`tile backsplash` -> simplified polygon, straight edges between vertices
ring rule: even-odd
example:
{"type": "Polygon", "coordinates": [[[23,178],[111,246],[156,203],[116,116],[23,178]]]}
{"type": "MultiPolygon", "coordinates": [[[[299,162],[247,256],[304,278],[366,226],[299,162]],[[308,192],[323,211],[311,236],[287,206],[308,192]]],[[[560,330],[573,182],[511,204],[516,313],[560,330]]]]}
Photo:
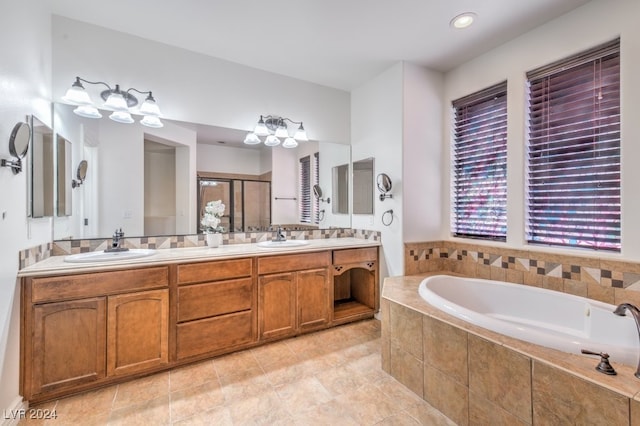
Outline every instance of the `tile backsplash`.
{"type": "Polygon", "coordinates": [[[573,294],[614,304],[629,300],[633,303],[640,303],[640,263],[590,257],[574,256],[526,250],[517,250],[501,247],[471,244],[452,241],[430,241],[432,242],[405,243],[405,274],[409,275],[437,271],[449,271],[468,276],[541,287],[573,294]]]}
{"type": "MultiPolygon", "coordinates": [[[[58,240],[43,245],[23,250],[19,254],[19,269],[23,268],[54,255],[65,255],[102,250],[106,249],[111,243],[111,238],[99,238],[97,239],[58,240]]],[[[204,234],[193,234],[191,235],[143,237],[125,237],[124,246],[130,248],[157,249],[197,247],[206,245],[204,234]]],[[[331,228],[327,229],[316,229],[284,230],[287,239],[320,239],[353,237],[376,241],[380,241],[380,232],[347,228],[331,228]]],[[[246,233],[231,233],[223,234],[223,244],[234,244],[255,243],[268,240],[273,237],[273,232],[248,232],[246,233]]]]}

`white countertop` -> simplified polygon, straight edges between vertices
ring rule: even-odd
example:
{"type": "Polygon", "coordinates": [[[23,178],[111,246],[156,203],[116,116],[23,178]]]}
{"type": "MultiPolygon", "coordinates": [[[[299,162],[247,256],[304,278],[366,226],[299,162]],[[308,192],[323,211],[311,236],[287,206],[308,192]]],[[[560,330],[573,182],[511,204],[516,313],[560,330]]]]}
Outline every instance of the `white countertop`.
{"type": "Polygon", "coordinates": [[[287,247],[271,248],[260,247],[256,244],[236,244],[222,245],[216,248],[202,247],[162,249],[157,249],[155,254],[146,257],[104,262],[78,263],[71,263],[63,261],[66,256],[53,256],[18,271],[18,277],[51,275],[113,270],[133,267],[151,266],[162,264],[176,263],[234,258],[310,252],[324,250],[369,247],[375,247],[381,244],[377,241],[373,241],[350,237],[348,238],[310,239],[308,245],[287,247]]]}

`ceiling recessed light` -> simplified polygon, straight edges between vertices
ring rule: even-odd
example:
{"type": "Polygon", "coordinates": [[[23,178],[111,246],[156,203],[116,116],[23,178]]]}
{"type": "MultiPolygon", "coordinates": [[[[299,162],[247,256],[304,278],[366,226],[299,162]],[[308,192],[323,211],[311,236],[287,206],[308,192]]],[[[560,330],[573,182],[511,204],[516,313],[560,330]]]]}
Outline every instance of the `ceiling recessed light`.
{"type": "Polygon", "coordinates": [[[477,16],[474,12],[465,12],[453,18],[450,22],[450,26],[457,29],[463,29],[469,27],[474,21],[477,16]]]}

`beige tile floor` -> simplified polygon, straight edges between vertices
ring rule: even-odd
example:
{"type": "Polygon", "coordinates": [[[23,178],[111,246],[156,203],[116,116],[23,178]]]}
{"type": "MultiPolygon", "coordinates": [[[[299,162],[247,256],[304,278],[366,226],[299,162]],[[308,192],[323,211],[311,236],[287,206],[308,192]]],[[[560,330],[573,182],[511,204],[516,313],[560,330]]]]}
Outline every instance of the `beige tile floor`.
{"type": "MultiPolygon", "coordinates": [[[[58,418],[40,423],[56,425],[250,425],[449,425],[453,423],[382,370],[380,355],[380,323],[376,320],[367,320],[277,342],[102,389],[44,404],[34,408],[55,410],[58,418]]],[[[30,425],[38,422],[31,420],[19,423],[30,425]]]]}

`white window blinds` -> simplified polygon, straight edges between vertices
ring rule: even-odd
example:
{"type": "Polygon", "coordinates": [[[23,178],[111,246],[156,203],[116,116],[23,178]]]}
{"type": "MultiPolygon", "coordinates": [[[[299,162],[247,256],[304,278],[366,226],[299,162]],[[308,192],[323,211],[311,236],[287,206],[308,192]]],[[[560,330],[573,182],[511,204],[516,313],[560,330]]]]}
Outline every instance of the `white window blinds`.
{"type": "Polygon", "coordinates": [[[567,59],[527,73],[529,85],[528,170],[527,183],[527,240],[531,243],[620,251],[620,68],[619,39],[567,59]]]}
{"type": "Polygon", "coordinates": [[[299,212],[299,219],[301,223],[311,223],[311,195],[310,191],[311,173],[311,165],[309,155],[299,159],[299,212]]]}
{"type": "Polygon", "coordinates": [[[505,241],[507,226],[506,208],[507,192],[506,188],[507,180],[507,81],[460,99],[453,101],[454,123],[453,169],[452,231],[455,236],[505,241]]]}
{"type": "MultiPolygon", "coordinates": [[[[319,153],[317,152],[313,154],[313,167],[314,171],[313,176],[313,182],[312,189],[314,185],[319,185],[319,153]]],[[[319,199],[313,196],[313,210],[314,224],[319,224],[320,220],[320,216],[319,212],[320,208],[319,203],[319,199]]]]}

